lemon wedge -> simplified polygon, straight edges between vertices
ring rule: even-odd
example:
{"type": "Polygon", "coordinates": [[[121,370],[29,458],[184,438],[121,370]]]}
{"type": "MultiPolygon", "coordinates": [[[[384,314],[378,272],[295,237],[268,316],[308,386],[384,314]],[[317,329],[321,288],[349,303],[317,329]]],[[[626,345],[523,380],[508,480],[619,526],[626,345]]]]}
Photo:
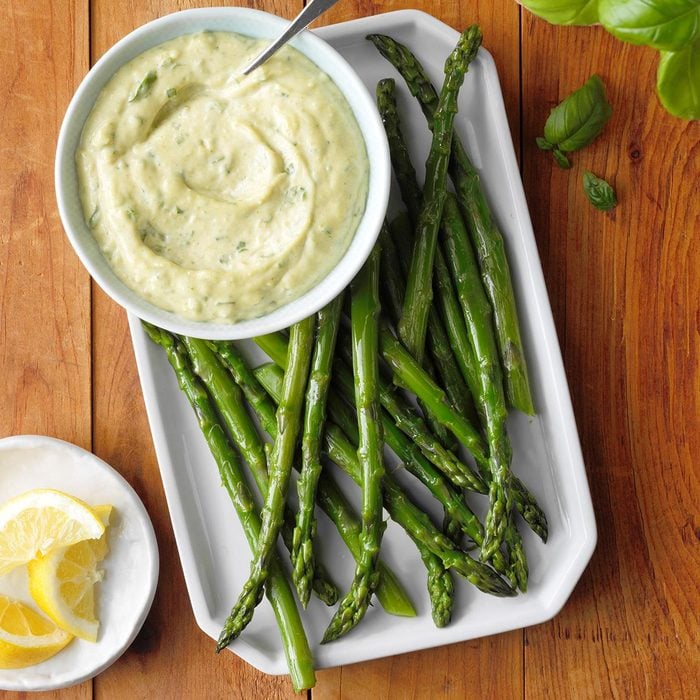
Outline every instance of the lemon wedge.
{"type": "MultiPolygon", "coordinates": [[[[28,563],[29,587],[32,597],[41,610],[62,629],[80,638],[94,642],[97,638],[99,623],[95,614],[95,584],[102,580],[104,572],[96,567],[108,553],[107,531],[98,539],[85,540],[64,548],[57,549],[28,563]]],[[[105,526],[109,523],[112,506],[97,506],[93,510],[105,526]]]]}
{"type": "Polygon", "coordinates": [[[22,603],[0,595],[0,669],[17,669],[40,663],[51,657],[67,645],[73,639],[72,635],[58,628],[53,623],[22,603]]]}
{"type": "Polygon", "coordinates": [[[50,489],[36,489],[12,498],[0,507],[0,576],[16,567],[26,563],[38,556],[46,554],[59,547],[65,547],[83,540],[100,538],[104,532],[105,527],[93,510],[80,500],[59,491],[50,489]]]}

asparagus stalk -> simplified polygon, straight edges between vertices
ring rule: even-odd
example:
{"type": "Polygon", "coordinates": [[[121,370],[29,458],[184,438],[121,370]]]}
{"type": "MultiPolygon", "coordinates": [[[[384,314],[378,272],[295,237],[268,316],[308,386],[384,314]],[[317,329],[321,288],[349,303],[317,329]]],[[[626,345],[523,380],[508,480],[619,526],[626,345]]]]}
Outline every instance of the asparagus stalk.
{"type": "Polygon", "coordinates": [[[457,97],[466,72],[481,43],[481,31],[474,25],[462,33],[455,48],[445,63],[445,79],[433,120],[433,138],[426,166],[426,179],[422,203],[418,219],[416,240],[407,282],[402,316],[398,326],[399,336],[413,356],[420,362],[423,357],[428,316],[432,298],[432,270],[439,225],[446,192],[446,180],[451,148],[453,122],[457,109],[457,97]]]}
{"type": "MultiPolygon", "coordinates": [[[[472,315],[481,318],[484,330],[490,330],[491,309],[482,289],[480,276],[464,231],[464,226],[453,195],[448,193],[443,213],[442,228],[442,243],[447,254],[443,257],[440,247],[436,251],[435,266],[437,295],[463,374],[469,385],[473,396],[478,399],[484,424],[496,416],[484,410],[483,380],[486,369],[501,372],[496,351],[484,359],[475,355],[459,305],[451,281],[454,271],[449,271],[445,258],[449,260],[452,268],[460,262],[454,259],[459,255],[464,256],[464,263],[473,262],[465,279],[454,277],[462,286],[459,298],[463,305],[471,301],[473,305],[472,315]],[[467,246],[468,250],[464,253],[449,242],[454,240],[458,240],[467,246]]],[[[380,81],[378,88],[378,101],[390,145],[392,160],[401,192],[409,213],[415,221],[418,214],[419,186],[401,130],[392,80],[380,81]]],[[[519,570],[518,581],[526,580],[526,567],[523,556],[511,557],[519,570]]],[[[505,441],[505,455],[510,454],[504,422],[500,428],[500,439],[505,441]]],[[[519,543],[519,536],[516,531],[507,538],[509,543],[519,543]]],[[[492,497],[502,496],[503,491],[496,486],[492,486],[492,497]]],[[[499,384],[495,389],[497,398],[501,379],[498,374],[491,379],[499,384]]],[[[486,431],[491,438],[496,438],[495,431],[486,431]]],[[[515,528],[512,518],[506,527],[515,528]]]]}
{"type": "MultiPolygon", "coordinates": [[[[442,251],[438,245],[435,251],[434,290],[444,322],[444,329],[438,327],[440,320],[436,310],[432,307],[429,318],[429,338],[440,338],[439,347],[451,347],[453,356],[458,364],[459,372],[450,371],[450,377],[445,377],[445,389],[466,393],[466,389],[461,388],[465,380],[472,394],[476,398],[476,372],[466,330],[442,251]],[[461,386],[455,375],[460,374],[464,378],[461,386]],[[449,341],[442,339],[446,331],[449,341]]],[[[392,163],[403,201],[406,205],[410,224],[402,226],[402,231],[395,231],[395,237],[401,244],[397,245],[399,262],[408,269],[413,241],[413,233],[410,226],[418,223],[422,194],[406,143],[402,133],[395,95],[395,82],[391,79],[384,79],[377,85],[377,97],[378,105],[389,143],[392,163]]],[[[474,420],[473,407],[466,398],[460,399],[449,394],[449,398],[460,413],[474,420]]],[[[439,366],[450,369],[450,363],[440,362],[439,366]]]]}
{"type": "MultiPolygon", "coordinates": [[[[428,317],[427,342],[429,355],[442,378],[442,384],[451,403],[456,410],[475,422],[477,417],[472,399],[462,374],[445,327],[437,309],[432,305],[428,317]]],[[[399,285],[391,297],[401,295],[401,300],[405,291],[405,283],[401,268],[407,274],[410,263],[410,253],[414,238],[409,217],[404,213],[393,220],[390,225],[390,233],[392,256],[387,264],[397,272],[389,278],[389,270],[384,270],[388,278],[385,284],[387,292],[390,285],[399,285]],[[392,236],[401,243],[394,242],[392,236]]],[[[439,297],[439,283],[438,264],[441,258],[440,249],[436,248],[434,286],[435,296],[439,297]]],[[[401,311],[399,306],[398,313],[394,308],[393,301],[389,300],[389,314],[395,327],[398,322],[401,311]]],[[[453,451],[457,450],[459,445],[451,445],[441,435],[437,435],[441,443],[453,451]]]]}
{"type": "Polygon", "coordinates": [[[263,505],[261,530],[256,555],[251,565],[250,575],[224,625],[218,641],[218,649],[223,648],[240,634],[251,620],[256,606],[260,601],[275,543],[282,524],[284,505],[289,482],[297,439],[300,430],[302,410],[315,324],[315,317],[310,317],[293,325],[290,333],[288,367],[284,377],[282,397],[277,408],[277,439],[274,444],[269,467],[270,476],[268,493],[263,505]]]}
{"type": "MultiPolygon", "coordinates": [[[[463,462],[451,451],[446,449],[441,442],[430,431],[417,412],[407,405],[394,386],[380,377],[380,399],[382,406],[393,419],[397,427],[416,444],[424,456],[455,484],[460,487],[481,493],[486,492],[486,487],[482,480],[463,462]]],[[[348,373],[339,366],[338,373],[338,383],[342,386],[345,393],[350,392],[350,387],[348,373]]],[[[344,343],[341,349],[341,356],[348,352],[344,343]]]]}
{"type": "MultiPolygon", "coordinates": [[[[194,370],[206,387],[230,435],[245,459],[264,500],[268,496],[269,485],[266,456],[263,442],[245,407],[242,392],[221,364],[215,352],[208,346],[206,341],[182,336],[181,341],[189,353],[194,370]]],[[[315,570],[310,586],[321,600],[328,605],[335,605],[340,593],[321,566],[315,570]]],[[[285,504],[284,519],[281,532],[286,548],[291,552],[293,540],[294,514],[285,504]]]]}
{"type": "MultiPolygon", "coordinates": [[[[264,374],[274,370],[276,386],[281,386],[282,378],[279,367],[272,365],[261,367],[254,373],[233,343],[220,341],[208,341],[210,346],[216,350],[232,374],[261,423],[262,428],[268,433],[273,440],[277,438],[277,426],[275,412],[275,405],[256,377],[257,372],[264,374]]],[[[322,471],[317,492],[318,503],[334,524],[353,557],[357,562],[361,552],[360,535],[361,530],[359,518],[330,474],[322,471]]],[[[414,606],[392,570],[380,560],[379,567],[381,574],[376,594],[381,606],[390,614],[409,617],[414,617],[416,613],[414,606]]],[[[286,359],[286,340],[284,355],[286,359]]]]}
{"type": "MultiPolygon", "coordinates": [[[[449,478],[457,486],[481,493],[486,493],[488,489],[481,479],[472,471],[470,467],[441,445],[440,441],[430,432],[425,424],[412,408],[401,399],[391,385],[380,376],[379,380],[380,402],[391,418],[387,419],[385,412],[380,412],[389,446],[398,454],[404,450],[393,441],[395,433],[387,428],[392,419],[407,436],[415,440],[424,456],[449,478]]],[[[258,346],[269,355],[274,362],[284,368],[285,364],[286,341],[281,334],[271,334],[254,339],[258,346]]],[[[352,397],[354,384],[351,372],[337,359],[334,369],[334,379],[340,386],[342,392],[348,398],[352,397]]],[[[340,352],[346,352],[345,345],[341,343],[340,352]]],[[[412,367],[418,366],[415,360],[411,358],[412,367]]],[[[421,375],[429,376],[421,369],[421,375]]]]}
{"type": "MultiPolygon", "coordinates": [[[[472,436],[472,453],[484,471],[485,476],[489,477],[489,466],[485,443],[481,437],[466,419],[454,411],[445,400],[445,394],[432,380],[388,330],[380,328],[380,340],[389,339],[397,344],[394,348],[393,357],[389,364],[398,368],[398,373],[406,380],[410,390],[422,397],[426,404],[431,404],[439,410],[446,425],[452,423],[456,430],[455,435],[472,436]]],[[[548,533],[546,517],[534,497],[516,476],[512,474],[512,499],[517,510],[535,533],[546,541],[548,533]]],[[[274,333],[254,338],[255,343],[271,357],[273,361],[281,367],[286,367],[286,355],[287,341],[281,333],[274,333]]],[[[392,434],[382,412],[385,435],[390,448],[399,454],[402,448],[392,441],[392,434]]],[[[348,374],[343,367],[334,367],[334,378],[345,385],[348,379],[348,374]]],[[[422,439],[436,441],[435,437],[426,432],[422,439]]],[[[470,488],[461,482],[454,480],[455,485],[465,488],[470,488]]],[[[486,493],[485,488],[475,489],[480,493],[486,493]]],[[[410,416],[410,410],[406,410],[405,416],[410,416]]],[[[380,394],[380,401],[384,395],[383,390],[380,394]]]]}
{"type": "MultiPolygon", "coordinates": [[[[191,405],[217,465],[221,478],[235,508],[252,551],[255,552],[261,525],[256,506],[243,476],[238,456],[228,440],[207,392],[192,370],[185,352],[172,335],[143,321],[143,326],[150,339],[163,348],[177,378],[178,383],[191,405]]],[[[276,557],[272,556],[266,590],[279,627],[293,686],[296,692],[315,686],[315,677],[312,656],[293,594],[276,557]]]]}
{"type": "MultiPolygon", "coordinates": [[[[402,313],[405,288],[405,280],[396,261],[399,256],[398,250],[393,240],[389,229],[385,225],[380,235],[382,243],[382,278],[381,282],[382,302],[382,308],[386,309],[394,324],[398,323],[402,313]]],[[[433,328],[432,323],[435,319],[432,309],[429,318],[429,329],[428,338],[430,353],[424,358],[423,365],[432,377],[436,377],[436,366],[434,349],[439,340],[446,341],[437,335],[441,329],[433,328]]],[[[433,416],[421,405],[421,409],[433,433],[445,447],[453,447],[449,442],[454,439],[433,416]]],[[[450,352],[448,345],[446,352],[450,352]]]]}
{"type": "Polygon", "coordinates": [[[355,379],[355,401],[358,411],[359,444],[357,454],[362,470],[362,551],[350,589],[342,600],[324,635],[322,643],[330,642],[345,634],[356,626],[365,615],[379,581],[377,566],[382,536],[385,526],[382,516],[382,495],[381,484],[384,473],[382,425],[376,418],[380,410],[378,392],[378,319],[380,308],[378,296],[380,249],[377,244],[351,286],[351,309],[353,364],[355,379]]]}
{"type": "MultiPolygon", "coordinates": [[[[275,374],[274,381],[278,389],[282,384],[281,370],[274,365],[264,366],[254,372],[234,344],[227,341],[207,341],[208,345],[218,353],[220,358],[230,371],[259,420],[263,429],[274,441],[277,437],[277,420],[275,416],[275,405],[256,377],[256,372],[269,373],[271,367],[275,374]]],[[[361,550],[360,537],[360,520],[338,485],[330,474],[322,472],[319,480],[317,492],[318,503],[334,525],[355,560],[359,559],[361,550]]],[[[381,559],[378,565],[381,574],[376,593],[380,604],[390,615],[398,615],[402,617],[416,617],[416,609],[395,574],[381,559]]]]}
{"type": "Polygon", "coordinates": [[[450,570],[445,567],[440,559],[419,541],[418,547],[421,558],[428,572],[427,587],[431,605],[431,615],[435,625],[439,628],[447,626],[451,619],[454,606],[454,582],[450,570]]]}
{"type": "MultiPolygon", "coordinates": [[[[466,503],[462,495],[451,486],[448,482],[422,455],[415,444],[406,437],[390,419],[383,418],[386,442],[402,461],[405,468],[422,482],[443,507],[447,516],[476,544],[480,546],[483,541],[483,528],[479,520],[466,503]]],[[[331,397],[329,408],[330,415],[352,444],[357,444],[358,436],[354,427],[355,418],[351,407],[337,397],[331,397]]],[[[505,561],[498,552],[491,563],[499,573],[507,573],[508,569],[505,561]]]]}
{"type": "MultiPolygon", "coordinates": [[[[446,255],[455,284],[468,331],[478,370],[478,405],[484,420],[490,455],[489,464],[491,475],[490,494],[490,506],[486,521],[486,536],[481,555],[487,559],[500,547],[510,520],[511,498],[511,480],[510,465],[512,451],[506,428],[507,410],[496,340],[493,332],[491,307],[482,287],[477,264],[455,200],[450,194],[446,202],[444,217],[451,223],[443,229],[446,255]]],[[[515,538],[511,532],[510,540],[514,542],[515,538]]]]}
{"type": "MultiPolygon", "coordinates": [[[[456,548],[453,542],[434,526],[429,517],[417,506],[411,500],[390,473],[386,473],[383,480],[384,505],[393,520],[407,532],[411,538],[422,543],[432,552],[440,558],[446,568],[450,568],[464,577],[483,592],[502,597],[515,595],[515,591],[487,565],[473,559],[466,553],[456,548]]],[[[357,456],[355,448],[343,431],[331,420],[327,420],[324,441],[324,450],[330,459],[334,462],[359,486],[362,482],[362,472],[357,456]]],[[[272,365],[266,365],[255,370],[256,376],[274,400],[278,400],[281,395],[281,369],[272,365]]],[[[329,413],[333,409],[329,400],[329,413]]]]}
{"type": "Polygon", "coordinates": [[[292,575],[302,606],[307,607],[315,574],[316,565],[313,544],[317,528],[314,509],[318,482],[321,472],[320,445],[325,417],[327,395],[331,377],[332,366],[343,299],[341,294],[318,312],[317,336],[306,395],[302,449],[302,465],[297,485],[299,505],[293,537],[292,560],[292,575]]]}
{"type": "MultiPolygon", "coordinates": [[[[449,169],[459,200],[459,205],[468,223],[478,257],[484,284],[494,312],[501,361],[504,367],[507,394],[510,405],[530,415],[534,412],[511,278],[502,235],[492,214],[482,187],[479,176],[458,136],[454,134],[452,140],[452,150],[449,169]]],[[[374,34],[366,37],[373,42],[380,52],[401,74],[413,95],[418,99],[431,129],[435,129],[439,97],[419,61],[407,48],[387,36],[374,34]]]]}

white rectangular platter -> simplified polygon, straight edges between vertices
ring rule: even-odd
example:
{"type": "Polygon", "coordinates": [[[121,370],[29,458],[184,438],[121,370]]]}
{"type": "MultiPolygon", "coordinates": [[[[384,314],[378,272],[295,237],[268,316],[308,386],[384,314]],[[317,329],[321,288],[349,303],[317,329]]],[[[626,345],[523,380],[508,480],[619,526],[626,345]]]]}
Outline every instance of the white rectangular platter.
{"type": "MultiPolygon", "coordinates": [[[[333,612],[314,598],[303,617],[318,668],[341,665],[484,636],[545,621],[560,611],[589,560],[596,542],[595,521],[559,347],[509,130],[495,65],[489,53],[482,49],[467,76],[461,94],[456,128],[468,146],[506,240],[538,416],[511,415],[509,429],[514,448],[513,469],[534,492],[549,518],[550,538],[545,545],[522,525],[530,569],[529,592],[512,599],[498,599],[481,593],[463,581],[458,581],[455,613],[451,625],[439,630],[433,625],[425,583],[425,571],[414,545],[394,523],[388,524],[381,555],[400,577],[419,612],[416,618],[391,617],[375,604],[355,631],[330,645],[318,644],[333,612]]],[[[147,340],[136,317],[129,317],[132,338],[150,424],[193,611],[200,628],[215,639],[249,572],[249,549],[191,409],[180,390],[162,351],[147,340]]],[[[343,54],[373,92],[379,78],[396,77],[401,114],[416,166],[422,168],[430,142],[423,114],[398,75],[365,38],[368,33],[386,33],[410,47],[423,62],[432,80],[440,85],[444,60],[456,42],[458,33],[425,13],[404,10],[319,29],[318,34],[343,54]]],[[[286,673],[285,660],[272,612],[264,599],[247,631],[231,646],[232,650],[265,673],[286,673]]],[[[321,557],[344,591],[352,578],[354,563],[326,517],[320,516],[321,557]]],[[[441,516],[419,483],[402,474],[403,482],[439,521],[441,516]]],[[[249,343],[240,344],[251,360],[262,361],[266,358],[249,343]]],[[[483,516],[485,499],[476,496],[469,503],[483,516]]],[[[357,488],[341,475],[346,490],[357,497],[357,488]]],[[[393,194],[392,207],[396,210],[399,198],[393,194]]]]}

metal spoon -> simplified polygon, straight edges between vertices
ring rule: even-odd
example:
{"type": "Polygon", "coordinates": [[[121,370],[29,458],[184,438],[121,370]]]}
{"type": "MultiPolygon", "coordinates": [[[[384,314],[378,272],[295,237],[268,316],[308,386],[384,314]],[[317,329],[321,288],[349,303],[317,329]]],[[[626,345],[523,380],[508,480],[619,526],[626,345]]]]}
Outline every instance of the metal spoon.
{"type": "Polygon", "coordinates": [[[335,4],[339,0],[311,0],[308,5],[304,8],[279,37],[263,51],[250,63],[242,70],[243,75],[247,75],[262,64],[276,52],[281,47],[300,32],[306,28],[310,23],[335,4]]]}

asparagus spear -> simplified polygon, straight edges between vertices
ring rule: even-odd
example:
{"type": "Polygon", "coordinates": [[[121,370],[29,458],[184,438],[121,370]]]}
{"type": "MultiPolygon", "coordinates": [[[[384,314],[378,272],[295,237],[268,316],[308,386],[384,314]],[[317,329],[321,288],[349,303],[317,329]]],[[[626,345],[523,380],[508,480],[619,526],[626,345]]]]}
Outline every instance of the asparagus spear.
{"type": "Polygon", "coordinates": [[[379,581],[377,566],[382,536],[385,526],[382,516],[382,495],[381,484],[384,473],[382,425],[376,418],[380,410],[378,392],[378,319],[380,308],[378,296],[380,249],[377,244],[351,286],[351,309],[353,366],[355,378],[355,402],[357,406],[359,441],[357,454],[362,470],[362,551],[350,589],[341,602],[324,635],[322,643],[333,641],[354,628],[365,615],[379,581]]]}
{"type": "MultiPolygon", "coordinates": [[[[473,261],[468,271],[472,274],[466,277],[467,287],[463,280],[460,299],[463,305],[472,301],[474,307],[472,316],[481,316],[486,331],[490,328],[491,309],[484,295],[478,270],[466,238],[463,224],[453,196],[448,193],[443,213],[442,228],[442,242],[446,254],[444,258],[439,246],[436,252],[435,264],[437,296],[463,373],[473,395],[477,399],[484,399],[482,380],[486,370],[496,365],[496,371],[500,371],[496,351],[484,359],[475,355],[451,280],[452,275],[445,260],[449,259],[451,268],[458,262],[454,258],[461,254],[466,262],[473,261]],[[450,244],[450,240],[460,240],[469,249],[463,253],[450,244]]],[[[392,160],[402,195],[410,216],[417,219],[420,191],[415,172],[401,130],[392,80],[380,81],[378,88],[378,102],[389,141],[392,160]]],[[[513,556],[514,565],[519,568],[518,580],[523,582],[527,578],[524,556],[513,556]]],[[[495,431],[486,431],[493,439],[499,431],[501,440],[505,440],[506,455],[510,452],[504,424],[495,431]]],[[[483,408],[484,402],[479,400],[483,422],[495,417],[493,411],[488,415],[483,408]]],[[[507,541],[512,544],[520,542],[518,532],[509,534],[507,541]]],[[[494,496],[503,493],[493,486],[494,496]]],[[[507,527],[514,528],[514,523],[511,518],[507,527]]],[[[494,375],[493,380],[500,383],[500,378],[494,375]]],[[[546,536],[546,523],[544,529],[538,528],[546,536]]]]}
{"type": "MultiPolygon", "coordinates": [[[[530,415],[534,412],[511,278],[502,235],[493,217],[478,175],[459,137],[454,133],[452,140],[452,151],[450,159],[450,173],[459,197],[459,205],[467,221],[478,256],[485,287],[494,311],[501,360],[505,373],[507,395],[510,405],[530,415]]],[[[413,95],[418,99],[431,128],[435,128],[439,97],[419,61],[407,48],[387,36],[374,34],[366,37],[373,42],[380,52],[401,74],[413,95]]]]}
{"type": "MultiPolygon", "coordinates": [[[[461,375],[476,398],[476,372],[465,326],[442,251],[438,245],[435,251],[434,290],[444,323],[444,330],[437,327],[440,321],[436,310],[432,307],[429,318],[429,337],[440,338],[439,346],[451,347],[461,375]],[[449,343],[442,339],[446,331],[449,343]]],[[[384,79],[378,84],[377,93],[378,105],[389,143],[392,163],[402,197],[407,209],[409,220],[415,226],[418,222],[422,194],[406,143],[402,133],[395,95],[395,82],[391,79],[384,79]]],[[[400,263],[408,268],[413,241],[413,234],[410,224],[402,226],[402,232],[396,231],[397,248],[401,255],[397,255],[400,263]]],[[[448,393],[453,404],[460,413],[474,420],[473,409],[464,398],[460,401],[448,393]]],[[[458,380],[453,376],[457,373],[452,370],[449,378],[445,376],[445,389],[455,391],[455,387],[462,393],[458,380]]],[[[448,363],[439,363],[441,367],[449,368],[448,363]]]]}
{"type": "MultiPolygon", "coordinates": [[[[407,382],[411,391],[422,397],[426,404],[433,404],[440,412],[445,423],[456,425],[455,430],[467,437],[471,435],[473,439],[471,450],[477,461],[484,470],[484,475],[489,477],[488,458],[483,440],[465,418],[454,411],[445,400],[444,392],[439,388],[388,330],[380,328],[380,339],[390,339],[398,344],[389,365],[397,364],[398,372],[407,382]]],[[[548,533],[546,517],[534,497],[516,476],[512,474],[512,499],[517,510],[535,533],[546,541],[548,533]]],[[[255,343],[264,351],[281,367],[285,367],[287,342],[281,333],[274,333],[254,338],[255,343]]],[[[401,449],[396,443],[392,443],[392,434],[382,413],[385,436],[391,449],[398,453],[401,449]]],[[[334,378],[346,384],[348,373],[341,367],[334,367],[334,378]]],[[[431,438],[428,432],[423,438],[430,443],[431,438]]],[[[456,485],[468,488],[459,482],[455,481],[456,485]]],[[[487,492],[482,488],[476,490],[481,493],[487,492]]],[[[406,411],[405,416],[409,416],[411,411],[406,411]]],[[[380,392],[381,401],[384,392],[380,392]]]]}
{"type": "MultiPolygon", "coordinates": [[[[263,499],[267,497],[269,486],[267,464],[263,442],[245,407],[241,390],[228,374],[213,351],[204,340],[186,337],[181,337],[181,341],[189,353],[194,370],[206,387],[221,417],[236,445],[245,458],[263,499]]],[[[319,565],[311,582],[311,586],[319,598],[328,605],[333,605],[338,601],[339,591],[319,565]]],[[[292,511],[285,505],[284,518],[281,532],[284,543],[288,550],[292,551],[294,519],[292,511]]]]}
{"type": "MultiPolygon", "coordinates": [[[[501,546],[510,519],[511,499],[511,480],[510,465],[512,451],[506,428],[507,410],[497,346],[491,323],[492,316],[490,304],[483,290],[477,264],[455,200],[450,194],[446,202],[444,217],[451,223],[443,229],[446,255],[455,284],[468,331],[478,370],[478,405],[484,420],[490,455],[489,464],[492,479],[490,486],[490,506],[486,521],[486,536],[481,555],[487,559],[501,546]]],[[[512,532],[509,541],[516,541],[512,532]]]]}
{"type": "MultiPolygon", "coordinates": [[[[446,513],[473,542],[480,546],[483,541],[483,527],[464,499],[432,465],[424,459],[417,447],[405,436],[391,420],[383,418],[386,442],[403,462],[406,469],[420,480],[443,507],[446,513]]],[[[355,420],[352,408],[337,397],[331,397],[328,410],[334,421],[346,435],[352,444],[356,444],[358,439],[357,433],[353,426],[355,420]]],[[[507,573],[507,565],[498,552],[491,562],[499,573],[507,573]]]]}
{"type": "MultiPolygon", "coordinates": [[[[444,450],[435,436],[431,434],[427,427],[416,413],[398,395],[387,381],[379,377],[379,399],[385,411],[379,411],[388,446],[399,455],[407,453],[401,442],[400,434],[391,429],[393,422],[405,434],[416,439],[416,443],[424,457],[431,462],[456,485],[480,493],[485,493],[489,490],[470,467],[459,460],[454,454],[444,450]]],[[[286,341],[282,335],[276,333],[258,337],[254,339],[258,346],[270,356],[275,363],[284,368],[286,364],[286,341]]],[[[343,394],[350,402],[354,391],[354,384],[352,374],[342,362],[336,360],[333,375],[343,394]]],[[[421,368],[420,377],[427,377],[433,387],[437,387],[421,368]]],[[[418,366],[414,359],[409,358],[414,372],[418,366]]],[[[341,353],[345,344],[341,344],[341,353]]],[[[484,455],[484,464],[488,463],[484,455]]],[[[425,461],[418,459],[418,464],[425,461]]]]}
{"type": "Polygon", "coordinates": [[[419,542],[418,547],[421,558],[428,572],[427,587],[431,605],[431,615],[435,625],[439,628],[447,626],[451,619],[454,606],[454,582],[449,569],[445,567],[439,557],[434,554],[425,546],[419,542]]]}
{"type": "Polygon", "coordinates": [[[477,26],[473,25],[462,33],[455,48],[445,63],[445,79],[433,120],[433,138],[426,166],[426,179],[422,203],[418,219],[416,240],[407,282],[402,316],[398,326],[399,336],[413,356],[420,362],[423,356],[428,316],[432,298],[432,270],[439,225],[446,192],[446,179],[451,149],[452,129],[457,107],[458,93],[469,65],[475,56],[481,42],[481,32],[477,26]]]}
{"type": "MultiPolygon", "coordinates": [[[[431,306],[428,318],[427,342],[429,354],[438,370],[450,402],[457,411],[466,416],[474,423],[477,419],[475,408],[447,333],[437,309],[431,306]]],[[[401,306],[396,309],[392,299],[399,296],[402,301],[405,290],[405,283],[402,271],[407,274],[410,263],[410,256],[414,238],[410,220],[405,212],[390,223],[390,242],[391,256],[387,262],[388,269],[384,268],[384,274],[387,278],[384,285],[385,295],[392,294],[387,303],[390,317],[395,326],[400,318],[401,306]],[[389,286],[397,286],[395,291],[389,291],[389,286]],[[390,270],[396,270],[395,274],[390,274],[390,270]]],[[[434,290],[438,288],[438,263],[441,256],[438,248],[436,248],[434,290]]],[[[444,446],[455,452],[458,448],[458,444],[451,445],[441,436],[436,434],[444,446]]]]}
{"type": "MultiPolygon", "coordinates": [[[[439,501],[447,513],[459,526],[462,531],[479,547],[483,542],[483,527],[476,516],[467,505],[463,498],[423,456],[417,448],[398,428],[389,417],[383,414],[382,419],[385,440],[389,446],[403,462],[404,466],[426,486],[434,497],[439,501]]],[[[328,405],[329,415],[354,448],[358,443],[357,419],[352,408],[337,395],[330,395],[328,405]]],[[[264,365],[255,370],[256,376],[260,373],[262,383],[271,393],[279,383],[280,369],[264,365]]],[[[507,573],[508,567],[499,551],[490,562],[499,573],[507,573]]],[[[346,386],[341,385],[341,391],[347,398],[346,386]]],[[[440,590],[437,595],[443,595],[440,590]]]]}
{"type": "Polygon", "coordinates": [[[274,444],[269,467],[270,478],[268,493],[263,505],[261,530],[256,555],[251,565],[250,575],[224,625],[218,641],[218,649],[223,648],[240,634],[252,618],[255,608],[260,601],[268,570],[269,561],[274,551],[274,546],[282,524],[284,506],[298,435],[300,430],[304,391],[307,382],[315,322],[315,317],[310,317],[293,325],[290,333],[288,367],[284,377],[282,397],[277,408],[277,439],[274,444]]]}
{"type": "MultiPolygon", "coordinates": [[[[473,559],[466,553],[456,548],[453,542],[434,526],[430,519],[409,497],[396,481],[391,474],[386,473],[383,480],[384,504],[392,519],[404,529],[411,538],[422,543],[432,552],[440,558],[444,566],[453,569],[482,591],[497,596],[513,596],[516,592],[487,565],[473,559]]],[[[356,450],[343,431],[331,420],[327,420],[324,441],[324,450],[330,459],[334,462],[359,486],[362,482],[362,471],[357,458],[356,450]]],[[[266,365],[255,370],[256,376],[274,400],[279,400],[281,392],[281,370],[273,365],[266,365]]],[[[329,401],[329,413],[333,409],[329,401]]]]}
{"type": "Polygon", "coordinates": [[[292,561],[292,575],[302,606],[307,607],[315,574],[315,559],[313,543],[317,528],[314,510],[318,482],[321,472],[320,445],[325,417],[327,395],[330,384],[332,366],[343,299],[341,294],[317,313],[317,336],[306,395],[302,449],[302,467],[297,485],[299,504],[293,538],[292,561]]]}
{"type": "MultiPolygon", "coordinates": [[[[414,540],[428,572],[427,587],[431,602],[432,617],[437,627],[443,627],[450,621],[454,599],[454,587],[450,573],[443,565],[440,559],[419,541],[414,540]]],[[[269,335],[256,339],[277,362],[280,368],[286,365],[286,342],[280,335],[269,335]]],[[[357,424],[356,417],[343,411],[348,406],[331,395],[330,402],[335,408],[336,413],[340,410],[349,420],[346,424],[346,430],[354,435],[355,446],[357,442],[357,424]]],[[[476,538],[482,531],[480,524],[467,509],[459,524],[462,527],[467,528],[476,538]]],[[[376,593],[381,604],[387,610],[387,604],[383,597],[386,575],[383,571],[376,593]]],[[[262,366],[255,371],[258,373],[272,375],[267,381],[275,382],[274,374],[278,367],[272,366],[262,366]]],[[[389,443],[398,448],[391,435],[394,424],[383,415],[382,419],[384,430],[390,432],[389,443]]],[[[407,451],[411,454],[412,464],[419,468],[426,465],[421,456],[414,453],[407,446],[407,451]]],[[[357,562],[359,555],[360,547],[358,536],[355,548],[345,540],[357,562]]],[[[401,441],[404,435],[393,433],[394,440],[401,441]]],[[[503,562],[501,572],[505,573],[507,569],[503,562]]],[[[322,490],[324,474],[319,488],[322,490]]],[[[353,386],[351,377],[349,377],[351,387],[353,386]]],[[[256,393],[256,402],[260,402],[256,393]]],[[[380,560],[380,569],[384,566],[380,560]]],[[[432,469],[428,463],[428,470],[432,469]]]]}
{"type": "MultiPolygon", "coordinates": [[[[276,408],[270,397],[233,343],[222,341],[207,341],[208,345],[217,352],[230,371],[265,430],[274,441],[277,436],[276,408]]],[[[361,549],[360,538],[361,527],[358,517],[333,478],[329,473],[323,472],[320,478],[317,491],[318,503],[335,525],[341,537],[355,559],[359,559],[361,549]]],[[[378,600],[387,613],[400,616],[414,617],[416,612],[414,607],[393,571],[380,560],[378,566],[380,570],[380,580],[376,593],[378,600]]],[[[275,380],[280,387],[282,382],[282,374],[277,374],[275,380]]],[[[272,366],[275,371],[279,373],[279,368],[272,366]]]]}
{"type": "MultiPolygon", "coordinates": [[[[416,444],[424,456],[455,484],[463,488],[482,493],[486,492],[486,487],[482,480],[463,462],[451,451],[446,449],[442,444],[430,431],[419,415],[405,402],[392,384],[380,377],[380,399],[382,406],[393,419],[397,427],[416,444]]],[[[350,392],[349,374],[339,365],[337,382],[342,386],[345,393],[350,392]]],[[[344,343],[341,347],[341,357],[348,351],[344,343]]]]}
{"type": "MultiPolygon", "coordinates": [[[[394,323],[398,323],[402,312],[405,289],[405,281],[400,269],[396,262],[399,253],[389,230],[385,224],[379,236],[382,243],[382,273],[381,286],[382,308],[386,310],[394,323]]],[[[441,329],[433,327],[432,322],[436,321],[432,308],[429,317],[429,325],[428,340],[430,353],[424,357],[423,365],[432,377],[436,376],[437,355],[435,348],[439,342],[446,343],[446,338],[437,336],[441,329]]],[[[433,433],[439,440],[442,445],[450,449],[457,447],[451,443],[454,439],[423,405],[419,404],[428,423],[433,433]]],[[[445,352],[451,354],[448,344],[445,352]]],[[[444,351],[440,358],[444,362],[444,351]]]]}
{"type": "MultiPolygon", "coordinates": [[[[191,404],[216,463],[222,480],[231,498],[252,551],[254,553],[260,530],[260,520],[254,501],[243,476],[237,454],[228,440],[205,388],[193,373],[185,352],[172,335],[143,321],[144,329],[153,342],[162,346],[175,373],[180,387],[191,404]]],[[[267,582],[267,593],[281,633],[284,650],[294,688],[297,692],[315,686],[315,677],[311,652],[291,589],[279,564],[278,558],[273,555],[270,565],[270,571],[267,582]]]]}

